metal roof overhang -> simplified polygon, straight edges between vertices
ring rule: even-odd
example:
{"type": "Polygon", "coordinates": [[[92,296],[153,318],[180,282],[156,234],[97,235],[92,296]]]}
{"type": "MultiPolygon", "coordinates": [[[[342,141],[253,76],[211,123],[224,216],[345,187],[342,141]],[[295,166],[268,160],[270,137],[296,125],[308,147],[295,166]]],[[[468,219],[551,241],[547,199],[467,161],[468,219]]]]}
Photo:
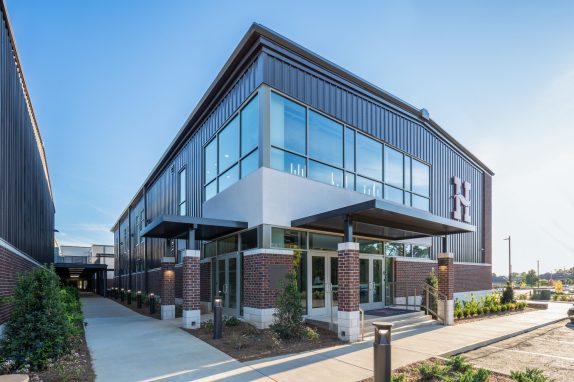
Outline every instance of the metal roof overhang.
{"type": "Polygon", "coordinates": [[[372,237],[393,240],[400,240],[431,236],[441,236],[459,233],[476,232],[476,226],[437,216],[429,212],[408,207],[384,200],[373,199],[368,201],[298,219],[292,221],[292,227],[296,227],[323,231],[344,232],[346,218],[350,217],[353,224],[353,235],[372,237]]]}
{"type": "Polygon", "coordinates": [[[95,273],[99,271],[106,271],[108,266],[107,264],[94,264],[72,263],[55,263],[54,266],[56,273],[63,277],[68,278],[81,278],[86,279],[91,277],[95,273]]]}
{"type": "Polygon", "coordinates": [[[171,239],[178,238],[186,238],[190,230],[195,230],[195,236],[196,240],[210,240],[248,228],[248,224],[244,222],[205,218],[188,216],[170,215],[161,215],[145,227],[142,231],[141,236],[151,238],[167,238],[171,239]]]}

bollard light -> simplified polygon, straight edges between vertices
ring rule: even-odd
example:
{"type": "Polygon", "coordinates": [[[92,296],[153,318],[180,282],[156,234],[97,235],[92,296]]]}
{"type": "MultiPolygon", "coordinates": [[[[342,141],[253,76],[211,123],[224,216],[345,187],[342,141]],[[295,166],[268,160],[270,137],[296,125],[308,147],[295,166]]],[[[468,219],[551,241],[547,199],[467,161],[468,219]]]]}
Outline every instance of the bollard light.
{"type": "Polygon", "coordinates": [[[141,291],[137,291],[137,297],[136,295],[137,303],[137,308],[140,309],[142,308],[142,293],[141,291]]]}
{"type": "Polygon", "coordinates": [[[128,289],[127,292],[127,304],[130,305],[131,305],[132,299],[131,289],[128,289]]]}
{"type": "Polygon", "coordinates": [[[155,297],[154,293],[150,293],[149,298],[149,312],[150,314],[154,314],[155,312],[155,297]]]}
{"type": "Polygon", "coordinates": [[[120,299],[123,303],[124,299],[124,288],[121,288],[120,297],[120,299]]]}
{"type": "Polygon", "coordinates": [[[214,299],[214,324],[213,339],[220,339],[222,336],[222,300],[219,296],[214,299]]]}
{"type": "Polygon", "coordinates": [[[375,330],[375,337],[373,346],[374,354],[374,382],[391,382],[391,373],[392,369],[391,362],[391,335],[392,323],[374,322],[375,330]]]}

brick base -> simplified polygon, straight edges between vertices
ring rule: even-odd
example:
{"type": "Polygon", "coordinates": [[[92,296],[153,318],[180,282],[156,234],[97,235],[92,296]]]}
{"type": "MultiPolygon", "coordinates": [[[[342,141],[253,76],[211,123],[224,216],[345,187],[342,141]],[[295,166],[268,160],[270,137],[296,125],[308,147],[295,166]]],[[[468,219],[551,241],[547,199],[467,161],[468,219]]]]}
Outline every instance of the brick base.
{"type": "Polygon", "coordinates": [[[344,341],[355,342],[359,340],[360,329],[359,304],[360,299],[359,288],[359,243],[347,242],[338,244],[338,290],[339,294],[338,299],[338,335],[340,339],[344,341]]]}
{"type": "MultiPolygon", "coordinates": [[[[12,251],[0,245],[0,297],[5,297],[12,296],[17,283],[18,275],[30,271],[38,266],[38,265],[12,251]]],[[[0,325],[7,321],[10,315],[12,308],[12,304],[0,304],[0,325]]]]}
{"type": "Polygon", "coordinates": [[[196,250],[186,250],[185,254],[183,258],[182,279],[183,312],[182,321],[182,327],[189,329],[195,329],[200,327],[200,251],[196,250]]]}

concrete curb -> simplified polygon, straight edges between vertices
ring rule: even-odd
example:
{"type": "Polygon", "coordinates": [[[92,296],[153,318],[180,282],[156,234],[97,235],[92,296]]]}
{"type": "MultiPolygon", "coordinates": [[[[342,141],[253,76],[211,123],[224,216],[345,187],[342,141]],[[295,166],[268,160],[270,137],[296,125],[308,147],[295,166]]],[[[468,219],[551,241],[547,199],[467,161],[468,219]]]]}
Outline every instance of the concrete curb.
{"type": "Polygon", "coordinates": [[[557,319],[541,324],[537,325],[524,329],[511,333],[494,338],[482,341],[459,348],[439,355],[439,357],[447,358],[447,357],[464,353],[478,349],[510,338],[536,330],[540,328],[554,324],[564,320],[569,319],[566,317],[557,319]]]}

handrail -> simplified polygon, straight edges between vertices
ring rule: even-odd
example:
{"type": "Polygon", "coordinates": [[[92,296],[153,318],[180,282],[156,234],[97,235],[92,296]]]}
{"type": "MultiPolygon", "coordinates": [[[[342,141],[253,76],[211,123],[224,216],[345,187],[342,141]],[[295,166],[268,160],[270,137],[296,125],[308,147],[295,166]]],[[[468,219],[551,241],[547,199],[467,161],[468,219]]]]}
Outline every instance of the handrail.
{"type": "Polygon", "coordinates": [[[443,311],[441,315],[439,312],[438,301],[444,301],[446,302],[447,298],[445,294],[441,293],[438,289],[427,283],[424,284],[425,296],[426,297],[424,307],[423,307],[427,313],[429,312],[442,322],[444,325],[446,322],[446,303],[443,304],[443,311]],[[437,302],[437,306],[436,311],[432,309],[434,308],[430,302],[432,296],[437,302]]]}
{"type": "Polygon", "coordinates": [[[417,310],[417,308],[424,310],[426,314],[430,314],[440,321],[444,324],[446,321],[446,304],[438,304],[438,301],[446,301],[447,299],[446,295],[431,285],[425,282],[423,282],[421,286],[413,285],[412,283],[403,281],[399,282],[388,282],[386,288],[386,300],[388,306],[406,307],[407,310],[417,310]],[[397,303],[396,298],[397,289],[404,295],[405,301],[404,303],[397,303]],[[421,303],[417,303],[418,292],[421,293],[421,303]],[[409,297],[413,297],[412,305],[409,297]],[[439,305],[442,305],[442,309],[439,309],[439,305]],[[436,308],[434,301],[436,301],[436,308]]]}

